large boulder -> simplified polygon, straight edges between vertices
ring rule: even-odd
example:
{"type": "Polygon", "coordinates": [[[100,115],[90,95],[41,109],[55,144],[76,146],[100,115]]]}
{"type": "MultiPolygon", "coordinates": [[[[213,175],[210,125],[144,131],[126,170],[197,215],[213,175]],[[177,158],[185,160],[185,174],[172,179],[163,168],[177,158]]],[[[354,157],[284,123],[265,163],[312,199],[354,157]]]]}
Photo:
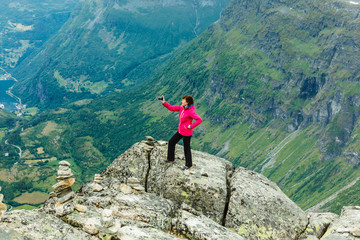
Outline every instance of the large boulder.
{"type": "Polygon", "coordinates": [[[340,217],[332,222],[324,235],[321,239],[324,240],[336,240],[334,239],[343,240],[351,240],[360,239],[360,206],[346,206],[348,207],[343,207],[340,217]]]}
{"type": "Polygon", "coordinates": [[[183,202],[198,210],[218,223],[222,223],[224,214],[229,184],[227,182],[234,170],[233,164],[227,160],[200,151],[192,150],[192,157],[193,165],[191,169],[183,171],[180,168],[185,165],[184,151],[183,146],[177,144],[175,150],[175,163],[163,163],[167,156],[167,144],[151,143],[143,141],[135,144],[121,155],[115,159],[113,163],[101,174],[107,177],[119,179],[120,181],[127,182],[129,178],[134,177],[138,178],[143,185],[146,191],[155,193],[160,196],[173,201],[179,207],[183,202]]]}
{"type": "Polygon", "coordinates": [[[239,166],[231,179],[231,193],[226,220],[226,227],[233,229],[239,234],[247,239],[296,239],[305,229],[308,222],[306,214],[292,201],[284,194],[276,184],[262,175],[239,166]]]}
{"type": "Polygon", "coordinates": [[[37,210],[15,210],[5,213],[0,223],[0,239],[5,239],[9,240],[14,239],[46,239],[50,240],[65,239],[76,239],[80,240],[83,239],[85,240],[98,239],[86,233],[77,229],[66,223],[62,221],[54,215],[37,210]]]}
{"type": "Polygon", "coordinates": [[[203,152],[192,150],[192,156],[193,166],[188,170],[183,171],[180,168],[185,165],[184,152],[183,146],[176,144],[175,156],[179,156],[174,163],[164,163],[163,161],[167,155],[167,146],[162,146],[156,147],[151,151],[150,158],[150,168],[147,181],[147,190],[165,198],[169,199],[179,205],[184,203],[201,212],[206,216],[221,224],[223,220],[229,184],[227,182],[234,170],[233,164],[225,159],[203,152]]]}
{"type": "Polygon", "coordinates": [[[217,223],[211,219],[198,212],[185,204],[179,209],[178,219],[176,219],[176,230],[182,234],[190,239],[199,240],[207,239],[208,240],[243,240],[245,239],[233,231],[217,223]]]}
{"type": "Polygon", "coordinates": [[[103,176],[112,177],[116,178],[122,182],[126,182],[129,177],[135,177],[140,180],[140,182],[145,186],[146,177],[148,172],[149,166],[149,152],[152,147],[148,145],[143,142],[138,142],[134,144],[127,150],[115,159],[102,173],[103,176]]]}
{"type": "Polygon", "coordinates": [[[309,219],[309,223],[306,229],[301,237],[301,239],[310,239],[312,236],[316,239],[320,239],[325,233],[332,222],[339,217],[337,214],[333,213],[325,212],[327,213],[309,213],[308,215],[309,219]]]}

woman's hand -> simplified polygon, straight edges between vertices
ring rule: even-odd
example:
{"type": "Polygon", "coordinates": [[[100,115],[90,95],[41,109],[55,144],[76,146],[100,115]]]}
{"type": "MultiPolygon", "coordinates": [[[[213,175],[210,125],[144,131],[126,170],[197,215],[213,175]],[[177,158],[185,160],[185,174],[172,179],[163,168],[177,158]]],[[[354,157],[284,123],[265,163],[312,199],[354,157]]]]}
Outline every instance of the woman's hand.
{"type": "Polygon", "coordinates": [[[165,99],[163,95],[161,96],[162,98],[161,102],[164,103],[165,101],[165,99]]]}

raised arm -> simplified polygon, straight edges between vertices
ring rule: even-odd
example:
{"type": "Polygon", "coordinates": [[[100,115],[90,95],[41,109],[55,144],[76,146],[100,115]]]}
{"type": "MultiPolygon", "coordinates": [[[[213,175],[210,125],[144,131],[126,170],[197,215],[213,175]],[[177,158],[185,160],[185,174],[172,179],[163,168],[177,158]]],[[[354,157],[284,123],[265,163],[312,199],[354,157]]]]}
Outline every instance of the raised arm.
{"type": "Polygon", "coordinates": [[[194,119],[197,120],[192,124],[191,125],[191,129],[193,129],[201,123],[202,123],[203,120],[202,119],[196,112],[192,112],[190,116],[194,119]]]}
{"type": "Polygon", "coordinates": [[[180,105],[178,106],[173,106],[168,103],[165,101],[163,104],[165,107],[171,111],[180,111],[181,107],[180,105]]]}

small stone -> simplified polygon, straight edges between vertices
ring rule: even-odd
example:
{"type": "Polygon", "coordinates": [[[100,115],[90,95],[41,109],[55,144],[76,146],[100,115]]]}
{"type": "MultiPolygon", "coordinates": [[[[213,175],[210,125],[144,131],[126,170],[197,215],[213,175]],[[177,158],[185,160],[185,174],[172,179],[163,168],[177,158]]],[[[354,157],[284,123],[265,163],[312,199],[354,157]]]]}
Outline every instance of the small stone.
{"type": "Polygon", "coordinates": [[[94,180],[99,180],[100,181],[104,179],[101,177],[94,177],[94,180]]]}
{"type": "Polygon", "coordinates": [[[103,177],[99,174],[94,174],[94,177],[103,177]]]}
{"type": "Polygon", "coordinates": [[[64,171],[68,171],[70,168],[67,166],[63,165],[59,165],[59,170],[64,171]]]}
{"type": "Polygon", "coordinates": [[[3,194],[0,194],[0,202],[4,201],[3,200],[3,196],[4,198],[3,194]]]}
{"type": "Polygon", "coordinates": [[[208,177],[208,174],[205,172],[200,175],[203,176],[208,177]]]}
{"type": "Polygon", "coordinates": [[[91,186],[93,187],[93,191],[95,192],[99,192],[103,190],[104,188],[100,185],[96,183],[95,183],[91,186]]]}
{"type": "Polygon", "coordinates": [[[127,183],[128,185],[133,184],[139,184],[140,182],[137,178],[133,177],[131,177],[127,179],[127,183]]]}
{"type": "Polygon", "coordinates": [[[67,215],[73,212],[74,210],[74,205],[72,201],[64,203],[57,203],[55,206],[55,216],[61,217],[62,216],[67,215]]]}
{"type": "Polygon", "coordinates": [[[145,137],[147,141],[155,141],[155,139],[154,138],[150,136],[147,136],[145,137]]]}
{"type": "Polygon", "coordinates": [[[56,195],[56,193],[54,192],[50,192],[50,197],[55,197],[56,195]]]}
{"type": "Polygon", "coordinates": [[[124,193],[124,194],[128,194],[132,193],[132,188],[127,185],[123,183],[120,185],[120,191],[124,193]]]}
{"type": "Polygon", "coordinates": [[[154,142],[150,142],[148,141],[144,143],[150,146],[154,146],[155,145],[154,142]]]}
{"type": "Polygon", "coordinates": [[[166,141],[158,141],[158,143],[160,146],[164,146],[168,144],[166,141]]]}
{"type": "Polygon", "coordinates": [[[136,190],[140,191],[144,191],[145,189],[142,185],[138,184],[134,184],[136,185],[131,185],[130,187],[136,190]]]}
{"type": "Polygon", "coordinates": [[[83,226],[83,230],[88,233],[92,235],[98,234],[99,232],[99,230],[94,226],[98,224],[98,223],[96,218],[89,218],[85,223],[83,226]]]}
{"type": "Polygon", "coordinates": [[[63,160],[59,162],[59,165],[68,166],[72,165],[67,161],[63,160]]]}
{"type": "Polygon", "coordinates": [[[57,176],[56,179],[58,180],[62,180],[67,179],[73,176],[73,174],[66,176],[57,176]]]}
{"type": "Polygon", "coordinates": [[[67,168],[69,169],[64,171],[62,170],[58,170],[57,172],[58,176],[67,176],[72,175],[72,172],[70,168],[67,168]]]}
{"type": "Polygon", "coordinates": [[[64,203],[74,198],[75,197],[75,193],[71,191],[71,192],[59,198],[58,198],[57,202],[60,203],[64,203]]]}
{"type": "Polygon", "coordinates": [[[112,226],[114,225],[114,221],[113,214],[112,210],[108,209],[104,209],[102,214],[101,223],[103,226],[107,228],[112,226]]]}
{"type": "Polygon", "coordinates": [[[56,184],[52,186],[52,188],[54,191],[55,192],[59,192],[66,188],[67,188],[73,185],[75,181],[75,178],[69,178],[62,180],[57,183],[56,184]]]}
{"type": "Polygon", "coordinates": [[[74,209],[80,212],[86,212],[87,210],[87,206],[79,204],[75,204],[74,209]]]}

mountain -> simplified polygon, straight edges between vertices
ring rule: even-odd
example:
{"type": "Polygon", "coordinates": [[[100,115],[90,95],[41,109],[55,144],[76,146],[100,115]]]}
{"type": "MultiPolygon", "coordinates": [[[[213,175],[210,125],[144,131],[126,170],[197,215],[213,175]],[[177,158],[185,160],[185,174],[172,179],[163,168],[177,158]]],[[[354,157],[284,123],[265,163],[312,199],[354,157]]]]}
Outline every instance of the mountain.
{"type": "Polygon", "coordinates": [[[38,48],[57,31],[69,17],[71,11],[77,2],[77,0],[52,0],[34,1],[24,0],[18,1],[2,0],[0,8],[0,61],[1,63],[0,67],[8,71],[10,71],[17,67],[20,63],[36,49],[38,48]]]}
{"type": "MultiPolygon", "coordinates": [[[[81,175],[82,182],[88,180],[93,173],[106,167],[116,155],[130,147],[132,142],[141,140],[142,136],[149,135],[162,139],[168,139],[175,133],[177,125],[176,114],[167,111],[155,97],[163,95],[171,105],[180,105],[181,97],[186,94],[194,95],[197,113],[205,120],[194,131],[191,148],[224,157],[235,165],[248,168],[264,175],[278,184],[282,191],[303,209],[320,209],[340,213],[343,205],[359,205],[360,176],[359,163],[359,106],[360,89],[358,84],[359,74],[359,22],[352,20],[357,18],[359,10],[358,2],[332,1],[265,1],[234,1],[224,10],[220,19],[180,51],[149,80],[126,91],[92,100],[83,100],[42,113],[30,122],[24,122],[11,135],[13,143],[27,150],[30,155],[21,157],[20,162],[45,159],[44,155],[70,161],[81,175]],[[38,147],[45,152],[38,154],[38,147]]],[[[54,161],[36,167],[40,169],[54,165],[54,161]]],[[[20,166],[29,169],[26,164],[20,166]]],[[[53,179],[50,173],[47,179],[53,179]]]]}
{"type": "MultiPolygon", "coordinates": [[[[210,154],[194,150],[193,155],[194,166],[189,170],[180,170],[184,160],[184,152],[181,146],[177,144],[175,155],[177,160],[173,163],[164,163],[163,160],[167,152],[167,141],[158,141],[147,135],[146,141],[137,142],[119,156],[103,171],[94,175],[94,180],[83,185],[75,194],[72,190],[72,185],[76,179],[72,176],[70,163],[66,161],[59,162],[58,181],[54,186],[49,198],[42,208],[34,210],[13,210],[8,212],[0,211],[0,237],[7,239],[115,239],[177,239],[208,240],[229,239],[233,240],[254,239],[341,239],[355,239],[359,238],[360,207],[344,207],[341,216],[331,213],[311,213],[307,216],[302,210],[283,193],[277,185],[262,175],[241,167],[236,169],[229,161],[210,154]]],[[[6,209],[1,202],[0,209],[6,209]]]]}
{"type": "Polygon", "coordinates": [[[180,1],[170,0],[165,1],[123,0],[86,0],[80,2],[73,11],[70,18],[55,35],[51,37],[42,48],[26,58],[12,74],[20,81],[14,85],[14,93],[19,96],[29,105],[45,108],[60,106],[65,103],[89,97],[93,98],[111,92],[118,92],[138,84],[153,75],[154,70],[171,56],[173,52],[180,48],[207,28],[210,24],[218,19],[221,11],[227,4],[229,0],[184,0],[180,1]]]}

